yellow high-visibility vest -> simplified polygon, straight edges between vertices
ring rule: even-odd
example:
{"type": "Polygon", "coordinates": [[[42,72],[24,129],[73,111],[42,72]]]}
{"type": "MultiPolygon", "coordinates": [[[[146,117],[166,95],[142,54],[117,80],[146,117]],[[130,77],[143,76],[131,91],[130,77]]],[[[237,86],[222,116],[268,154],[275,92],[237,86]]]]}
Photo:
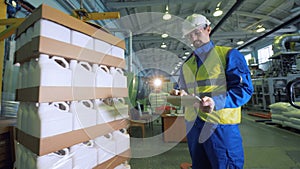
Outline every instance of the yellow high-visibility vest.
{"type": "MultiPolygon", "coordinates": [[[[188,93],[192,94],[200,95],[200,97],[207,96],[211,97],[218,95],[222,95],[226,96],[226,91],[227,91],[225,70],[226,68],[226,58],[227,54],[231,48],[225,47],[215,46],[210,52],[205,60],[201,66],[197,69],[197,62],[196,57],[192,57],[184,63],[182,68],[185,81],[188,89],[188,93]]],[[[185,119],[188,121],[193,121],[198,116],[203,120],[208,122],[222,124],[235,124],[240,123],[241,119],[241,108],[224,108],[220,110],[207,113],[195,109],[192,104],[185,107],[185,119]]]]}

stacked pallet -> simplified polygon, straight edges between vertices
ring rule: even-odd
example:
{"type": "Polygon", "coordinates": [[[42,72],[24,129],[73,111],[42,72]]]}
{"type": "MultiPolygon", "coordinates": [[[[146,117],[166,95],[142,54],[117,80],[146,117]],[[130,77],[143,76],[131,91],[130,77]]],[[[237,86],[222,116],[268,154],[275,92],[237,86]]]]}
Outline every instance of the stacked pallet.
{"type": "Polygon", "coordinates": [[[16,168],[21,169],[36,168],[40,169],[47,168],[65,169],[70,168],[114,168],[126,162],[130,155],[129,136],[126,131],[128,124],[128,107],[123,98],[128,96],[127,79],[122,70],[125,66],[124,52],[125,48],[125,42],[118,38],[48,6],[42,4],[18,27],[16,35],[16,44],[15,61],[21,64],[16,99],[20,101],[16,137],[17,144],[16,153],[16,168]]]}

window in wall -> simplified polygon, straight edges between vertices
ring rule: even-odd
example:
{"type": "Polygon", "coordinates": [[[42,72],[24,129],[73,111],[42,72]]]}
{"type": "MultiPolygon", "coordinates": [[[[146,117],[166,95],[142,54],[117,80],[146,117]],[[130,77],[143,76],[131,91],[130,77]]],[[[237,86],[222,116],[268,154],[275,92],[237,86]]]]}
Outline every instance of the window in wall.
{"type": "Polygon", "coordinates": [[[248,66],[250,64],[249,61],[252,62],[250,61],[252,57],[251,53],[249,54],[248,54],[244,56],[248,66]]]}
{"type": "Polygon", "coordinates": [[[268,61],[269,60],[269,56],[270,58],[274,53],[272,49],[272,45],[268,45],[270,46],[267,46],[258,50],[258,64],[264,63],[268,61]]]}

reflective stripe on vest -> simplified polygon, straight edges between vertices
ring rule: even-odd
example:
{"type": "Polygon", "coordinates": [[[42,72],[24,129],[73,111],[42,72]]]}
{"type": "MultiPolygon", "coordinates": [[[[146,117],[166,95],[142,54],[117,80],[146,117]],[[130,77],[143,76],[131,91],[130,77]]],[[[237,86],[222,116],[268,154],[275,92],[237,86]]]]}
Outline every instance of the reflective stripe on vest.
{"type": "MultiPolygon", "coordinates": [[[[214,97],[212,96],[223,95],[225,98],[227,89],[226,84],[226,78],[225,74],[226,64],[226,56],[231,48],[225,47],[215,46],[210,52],[206,59],[201,66],[197,69],[196,57],[192,57],[184,63],[183,68],[183,73],[186,84],[188,89],[188,93],[192,94],[193,93],[201,97],[205,96],[214,97]]],[[[198,115],[202,120],[207,121],[212,123],[227,124],[233,124],[240,123],[241,119],[241,108],[226,108],[210,113],[204,113],[197,109],[196,111],[193,105],[185,107],[185,116],[186,120],[191,121],[195,119],[198,115]]]]}

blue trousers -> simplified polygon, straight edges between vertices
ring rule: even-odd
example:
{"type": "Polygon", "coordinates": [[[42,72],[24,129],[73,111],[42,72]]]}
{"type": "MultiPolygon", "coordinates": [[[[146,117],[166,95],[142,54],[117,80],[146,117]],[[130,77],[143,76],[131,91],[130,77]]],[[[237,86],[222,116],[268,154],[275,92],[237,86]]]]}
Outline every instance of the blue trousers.
{"type": "Polygon", "coordinates": [[[224,125],[208,123],[201,120],[198,117],[195,121],[191,122],[186,122],[187,135],[188,145],[192,162],[192,168],[195,169],[242,169],[244,164],[244,155],[241,135],[237,124],[231,125],[224,125]]]}

